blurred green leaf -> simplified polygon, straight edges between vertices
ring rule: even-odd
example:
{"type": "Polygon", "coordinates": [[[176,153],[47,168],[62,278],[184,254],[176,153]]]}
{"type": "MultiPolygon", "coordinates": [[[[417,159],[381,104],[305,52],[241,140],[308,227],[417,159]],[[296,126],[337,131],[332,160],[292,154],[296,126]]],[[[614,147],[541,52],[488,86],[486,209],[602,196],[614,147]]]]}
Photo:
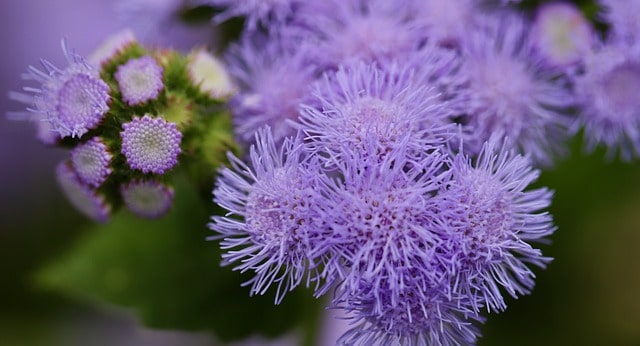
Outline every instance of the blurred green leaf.
{"type": "Polygon", "coordinates": [[[185,330],[209,330],[222,340],[235,340],[254,334],[270,337],[277,336],[295,327],[306,328],[308,336],[314,335],[313,325],[320,311],[320,304],[307,290],[299,289],[287,296],[281,305],[274,307],[273,296],[248,297],[248,288],[241,287],[241,283],[249,278],[220,265],[221,254],[217,243],[204,240],[210,233],[205,226],[212,211],[205,207],[214,203],[205,203],[186,179],[178,176],[175,183],[176,199],[172,211],[160,220],[142,220],[124,211],[114,215],[112,222],[106,225],[92,225],[66,255],[50,263],[36,275],[36,281],[43,287],[56,290],[66,295],[99,303],[108,303],[135,309],[144,324],[150,327],[185,330]]]}

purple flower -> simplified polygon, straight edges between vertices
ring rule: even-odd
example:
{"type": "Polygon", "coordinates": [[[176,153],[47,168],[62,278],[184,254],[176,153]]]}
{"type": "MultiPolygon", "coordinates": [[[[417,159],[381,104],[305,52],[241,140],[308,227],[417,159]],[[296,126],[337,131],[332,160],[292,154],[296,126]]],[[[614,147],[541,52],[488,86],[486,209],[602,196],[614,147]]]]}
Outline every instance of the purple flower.
{"type": "Polygon", "coordinates": [[[40,88],[25,87],[25,91],[34,93],[32,108],[27,109],[38,114],[38,118],[47,120],[53,130],[59,133],[60,137],[80,137],[89,130],[98,126],[109,109],[108,104],[110,87],[100,79],[98,72],[81,57],[68,49],[63,40],[62,47],[69,66],[64,69],[59,69],[46,60],[41,60],[45,71],[39,70],[31,66],[25,75],[24,79],[36,81],[41,84],[40,88]]]}
{"type": "Polygon", "coordinates": [[[175,166],[178,162],[177,158],[181,151],[180,147],[182,135],[177,129],[176,124],[167,121],[161,118],[145,115],[143,118],[135,117],[131,122],[123,124],[123,131],[121,132],[122,144],[122,153],[126,158],[127,162],[132,169],[137,169],[145,173],[163,174],[175,166]]]}
{"type": "Polygon", "coordinates": [[[315,64],[324,68],[335,68],[342,64],[347,64],[363,60],[367,62],[377,62],[381,63],[403,59],[414,52],[423,44],[426,37],[424,28],[415,19],[410,7],[405,0],[396,3],[384,0],[353,0],[347,1],[337,0],[315,1],[301,10],[296,19],[300,28],[298,33],[290,35],[301,37],[309,51],[308,58],[315,64]]]}
{"type": "Polygon", "coordinates": [[[580,62],[584,56],[591,52],[595,37],[591,25],[576,6],[570,3],[558,3],[549,3],[542,6],[538,9],[532,31],[532,38],[534,42],[536,50],[545,60],[550,66],[566,66],[580,62]]]}
{"type": "Polygon", "coordinates": [[[477,12],[480,11],[476,0],[421,0],[415,2],[415,10],[414,14],[416,18],[425,28],[429,38],[433,39],[438,43],[449,46],[459,46],[466,39],[468,32],[474,29],[478,24],[478,17],[477,12]]]}
{"type": "Polygon", "coordinates": [[[231,17],[246,16],[246,28],[250,31],[254,31],[259,28],[260,24],[265,26],[283,24],[287,22],[294,14],[297,8],[305,5],[305,1],[301,0],[207,0],[207,2],[216,7],[223,7],[224,11],[215,17],[216,21],[221,22],[231,17]]]}
{"type": "Polygon", "coordinates": [[[402,148],[410,155],[417,155],[444,142],[451,127],[447,126],[448,116],[435,88],[426,83],[427,78],[422,78],[412,69],[393,64],[385,70],[360,62],[352,67],[339,69],[338,72],[325,74],[324,78],[317,83],[315,93],[319,103],[318,107],[304,106],[300,118],[300,127],[307,135],[310,140],[310,147],[317,152],[324,152],[336,157],[344,150],[354,151],[364,156],[377,156],[381,157],[394,150],[402,148]]]}
{"type": "Polygon", "coordinates": [[[354,297],[354,301],[343,307],[349,313],[354,325],[351,329],[341,336],[337,343],[343,345],[474,345],[481,333],[475,325],[485,320],[475,313],[462,301],[453,300],[445,296],[438,290],[428,290],[425,294],[423,287],[416,286],[413,282],[409,282],[402,288],[401,295],[402,299],[393,304],[385,291],[377,297],[354,297]],[[372,313],[372,301],[384,300],[382,312],[372,313]]]}
{"type": "MultiPolygon", "coordinates": [[[[45,114],[31,110],[27,110],[23,111],[11,112],[6,113],[9,120],[31,121],[35,125],[36,131],[36,137],[42,144],[49,145],[57,144],[60,140],[60,136],[58,132],[54,131],[51,124],[47,119],[45,114]]],[[[32,106],[35,101],[33,95],[19,92],[9,91],[9,98],[15,101],[17,101],[27,106],[32,106]]]]}
{"type": "Polygon", "coordinates": [[[552,192],[544,188],[524,191],[527,187],[537,179],[539,171],[533,169],[527,157],[515,155],[494,139],[484,145],[476,160],[472,163],[466,154],[457,154],[450,170],[451,178],[432,200],[433,210],[437,211],[438,217],[433,219],[439,224],[441,241],[438,253],[451,265],[450,272],[454,274],[451,285],[452,293],[467,297],[475,309],[486,305],[488,310],[504,310],[506,306],[502,294],[503,290],[514,297],[529,293],[534,284],[534,274],[527,265],[545,267],[551,258],[543,257],[540,250],[533,248],[530,242],[538,242],[555,231],[551,215],[544,211],[551,203],[552,192]]]}
{"type": "Polygon", "coordinates": [[[625,42],[630,43],[637,42],[640,37],[638,33],[640,32],[640,21],[637,19],[640,18],[640,2],[636,0],[597,0],[602,9],[600,15],[601,19],[610,25],[610,38],[620,42],[625,42]]]}
{"type": "Polygon", "coordinates": [[[72,149],[71,154],[71,163],[81,182],[93,187],[97,187],[103,183],[112,172],[110,165],[112,156],[103,140],[98,137],[94,137],[88,141],[79,145],[72,149]]]}
{"type": "Polygon", "coordinates": [[[562,143],[567,134],[569,119],[565,111],[573,104],[573,100],[559,73],[545,68],[544,61],[535,56],[533,46],[528,38],[524,20],[512,14],[501,12],[502,16],[487,17],[486,30],[478,30],[472,33],[465,46],[463,74],[467,76],[469,83],[469,102],[466,116],[462,120],[466,134],[465,141],[467,149],[477,153],[483,142],[495,134],[509,140],[509,145],[531,156],[536,163],[544,165],[551,165],[555,154],[564,152],[562,143]]]}
{"type": "Polygon", "coordinates": [[[104,198],[88,186],[82,183],[73,169],[70,162],[64,161],[59,164],[56,169],[56,174],[58,183],[71,204],[84,215],[97,222],[105,223],[109,220],[110,212],[110,206],[105,202],[104,198]]]}
{"type": "Polygon", "coordinates": [[[637,47],[629,46],[625,44],[611,43],[585,58],[584,74],[577,76],[574,82],[577,101],[581,110],[579,117],[578,125],[583,125],[588,149],[593,150],[600,142],[609,149],[608,156],[613,157],[618,149],[622,158],[627,160],[640,155],[640,102],[637,93],[640,87],[640,51],[637,47]]]}
{"type": "Polygon", "coordinates": [[[149,56],[128,60],[124,65],[120,65],[115,74],[116,79],[124,101],[131,106],[142,104],[151,100],[155,100],[164,88],[163,79],[163,68],[159,66],[155,59],[149,56]]]}
{"type": "Polygon", "coordinates": [[[238,45],[232,47],[229,59],[229,71],[237,81],[240,91],[230,102],[236,126],[236,133],[240,139],[246,142],[250,142],[258,129],[266,125],[272,128],[273,135],[276,142],[281,142],[284,138],[295,134],[295,129],[289,124],[288,120],[297,120],[299,114],[298,109],[300,104],[310,97],[309,87],[315,79],[315,68],[304,60],[305,56],[302,52],[292,53],[281,37],[275,36],[268,42],[259,42],[263,38],[253,39],[245,39],[238,45]]]}
{"type": "Polygon", "coordinates": [[[229,213],[224,216],[213,216],[210,228],[220,234],[211,239],[222,238],[221,248],[227,251],[223,256],[224,264],[236,264],[234,270],[251,271],[255,274],[246,284],[251,286],[251,294],[264,294],[272,284],[277,286],[275,302],[280,303],[286,293],[302,283],[304,276],[308,274],[307,284],[319,278],[316,259],[309,256],[315,251],[314,244],[319,240],[322,220],[318,215],[318,204],[323,202],[317,190],[317,174],[301,161],[302,150],[300,140],[286,139],[279,151],[268,128],[256,133],[256,144],[251,146],[250,153],[251,166],[230,155],[231,167],[222,169],[213,192],[215,202],[229,213]]]}
{"type": "Polygon", "coordinates": [[[151,219],[159,218],[168,212],[173,203],[174,189],[158,181],[152,180],[135,180],[121,186],[120,191],[124,203],[129,211],[140,217],[151,219]]]}

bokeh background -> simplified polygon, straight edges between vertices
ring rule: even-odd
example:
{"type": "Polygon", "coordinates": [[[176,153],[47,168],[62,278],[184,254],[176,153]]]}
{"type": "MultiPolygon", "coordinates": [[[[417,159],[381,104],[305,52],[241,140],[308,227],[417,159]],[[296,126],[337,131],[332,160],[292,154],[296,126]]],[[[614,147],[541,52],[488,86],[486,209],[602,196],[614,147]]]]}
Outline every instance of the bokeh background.
{"type": "MultiPolygon", "coordinates": [[[[546,271],[539,270],[536,287],[532,295],[510,301],[506,312],[489,316],[479,345],[640,345],[640,163],[608,162],[601,150],[587,156],[582,150],[580,140],[575,139],[572,154],[553,169],[544,172],[539,184],[551,187],[556,193],[551,211],[559,228],[543,250],[555,259],[546,271]]],[[[0,115],[0,345],[213,345],[222,343],[205,332],[162,331],[142,327],[133,312],[123,308],[94,304],[57,293],[34,284],[34,272],[70,249],[90,223],[73,210],[56,186],[53,172],[56,164],[65,157],[65,151],[44,147],[36,141],[31,123],[9,121],[0,115]]],[[[41,57],[61,66],[65,63],[59,43],[64,36],[79,54],[89,54],[104,38],[122,27],[112,0],[7,0],[0,3],[0,46],[3,52],[0,64],[0,113],[21,109],[21,105],[7,99],[7,92],[22,88],[21,74],[30,65],[36,65],[41,57]]],[[[320,344],[330,344],[345,326],[323,319],[318,338],[320,344]]],[[[272,342],[258,336],[245,340],[241,344],[295,344],[299,341],[294,332],[272,342]]],[[[175,42],[189,44],[186,37],[175,42]]]]}

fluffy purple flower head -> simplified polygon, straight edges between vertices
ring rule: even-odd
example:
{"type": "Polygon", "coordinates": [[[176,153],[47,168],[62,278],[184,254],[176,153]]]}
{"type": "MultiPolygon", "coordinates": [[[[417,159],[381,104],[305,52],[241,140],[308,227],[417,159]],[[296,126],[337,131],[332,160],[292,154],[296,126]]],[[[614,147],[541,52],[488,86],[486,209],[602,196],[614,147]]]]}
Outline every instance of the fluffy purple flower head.
{"type": "Polygon", "coordinates": [[[149,56],[129,60],[124,65],[120,65],[115,74],[116,79],[124,101],[131,106],[142,104],[149,101],[157,98],[164,87],[163,80],[163,68],[159,66],[155,59],[149,56]]]}
{"type": "Polygon", "coordinates": [[[71,154],[71,163],[81,182],[93,187],[99,187],[107,178],[111,174],[112,170],[110,166],[112,155],[103,140],[98,137],[94,137],[88,141],[79,145],[72,149],[71,154]]]}
{"type": "Polygon", "coordinates": [[[427,221],[435,215],[427,209],[428,200],[437,189],[441,178],[439,173],[446,162],[446,158],[436,152],[427,156],[419,163],[409,162],[403,150],[395,150],[382,161],[363,158],[357,153],[341,157],[338,170],[344,181],[332,181],[327,199],[332,207],[324,217],[331,232],[326,241],[330,242],[334,253],[339,257],[338,268],[331,268],[342,278],[338,296],[365,296],[378,297],[383,295],[390,299],[372,303],[372,313],[382,313],[388,304],[394,305],[399,303],[403,287],[412,282],[417,287],[431,287],[442,279],[438,271],[431,270],[435,255],[432,250],[437,239],[428,228],[427,221]]]}
{"type": "Polygon", "coordinates": [[[354,297],[352,301],[341,307],[345,309],[353,321],[354,326],[339,338],[337,343],[341,345],[449,345],[474,345],[481,332],[475,326],[485,320],[471,310],[462,300],[451,299],[443,295],[440,290],[429,290],[423,294],[424,289],[409,282],[402,289],[401,300],[394,305],[385,292],[374,298],[370,296],[354,297]],[[382,313],[372,313],[372,301],[385,300],[382,313]]]}
{"type": "Polygon", "coordinates": [[[504,310],[506,306],[501,291],[505,291],[513,297],[529,293],[534,284],[534,274],[527,264],[544,267],[551,259],[544,257],[539,249],[533,248],[530,242],[538,242],[555,231],[551,215],[544,211],[550,204],[553,193],[545,188],[524,191],[537,178],[540,172],[533,169],[528,158],[513,153],[494,139],[484,145],[476,160],[472,162],[465,154],[457,154],[450,170],[451,178],[432,200],[434,208],[437,212],[442,241],[438,252],[449,260],[442,262],[451,264],[450,272],[454,274],[452,290],[456,294],[467,297],[476,310],[483,305],[489,310],[504,310]]]}
{"type": "Polygon", "coordinates": [[[136,117],[130,122],[123,124],[123,131],[121,132],[122,144],[122,153],[126,158],[127,162],[132,169],[137,169],[145,173],[163,174],[175,166],[178,161],[178,156],[181,151],[180,147],[182,135],[178,130],[176,124],[167,121],[159,117],[152,117],[146,114],[143,118],[136,117]]]}
{"type": "Polygon", "coordinates": [[[300,141],[287,138],[279,151],[268,128],[256,133],[256,144],[251,146],[249,166],[230,154],[231,168],[222,168],[213,194],[215,202],[229,213],[224,216],[213,216],[210,228],[219,234],[211,239],[222,238],[221,248],[227,251],[223,256],[223,264],[236,264],[234,270],[251,271],[255,275],[245,284],[251,286],[251,294],[265,294],[271,285],[277,286],[275,302],[279,303],[287,292],[300,285],[307,273],[307,283],[320,279],[315,258],[311,257],[316,250],[314,244],[321,239],[320,234],[322,220],[318,215],[318,205],[323,202],[315,184],[317,173],[301,161],[302,149],[300,141]]]}
{"type": "Polygon", "coordinates": [[[603,47],[599,50],[585,59],[585,73],[576,77],[574,82],[577,101],[581,109],[578,125],[584,126],[585,136],[588,150],[593,150],[600,142],[609,149],[608,156],[613,157],[618,149],[623,160],[627,160],[640,155],[640,100],[637,93],[640,88],[640,50],[636,47],[630,47],[625,44],[617,44],[613,43],[603,47]]]}
{"type": "Polygon", "coordinates": [[[634,0],[597,0],[602,10],[600,14],[601,19],[610,25],[610,38],[620,42],[632,43],[637,41],[640,37],[640,21],[637,19],[640,18],[640,1],[634,0]]]}
{"type": "Polygon", "coordinates": [[[288,121],[299,119],[299,105],[309,97],[309,89],[315,78],[315,68],[304,60],[305,55],[300,52],[293,53],[287,48],[283,38],[275,36],[267,42],[261,41],[262,37],[257,39],[245,39],[238,45],[232,48],[229,60],[229,71],[237,81],[240,90],[231,101],[230,105],[233,112],[237,135],[243,142],[251,142],[254,138],[256,131],[266,125],[272,128],[273,138],[280,143],[284,138],[295,134],[295,130],[288,121]]]}
{"type": "Polygon", "coordinates": [[[167,213],[173,204],[174,189],[158,181],[150,180],[135,180],[121,186],[120,191],[123,200],[128,210],[137,216],[149,219],[159,218],[167,213]]]}
{"type": "Polygon", "coordinates": [[[80,137],[89,130],[98,126],[109,109],[108,102],[110,98],[109,94],[110,88],[99,76],[98,72],[81,57],[67,48],[66,42],[63,41],[62,46],[68,65],[65,69],[59,69],[45,59],[41,61],[45,71],[39,70],[31,65],[24,78],[28,80],[33,80],[41,84],[40,88],[26,87],[24,90],[35,94],[33,98],[33,108],[27,108],[32,112],[38,113],[40,118],[48,121],[52,130],[58,132],[61,138],[69,136],[80,137]]]}
{"type": "Polygon", "coordinates": [[[411,70],[392,63],[386,70],[361,62],[351,67],[342,68],[335,72],[326,74],[316,85],[315,95],[320,106],[303,106],[300,119],[300,127],[307,135],[310,140],[310,147],[317,152],[324,152],[336,157],[344,150],[354,151],[363,156],[376,156],[381,157],[394,150],[402,148],[410,155],[417,155],[444,142],[450,128],[447,123],[448,114],[444,111],[435,88],[428,85],[411,70]]]}
{"type": "MultiPolygon", "coordinates": [[[[60,139],[60,136],[58,132],[54,131],[51,124],[43,113],[26,110],[25,111],[9,112],[7,113],[8,119],[12,120],[29,121],[35,124],[36,132],[36,137],[42,144],[49,145],[53,145],[58,143],[60,139]]],[[[9,98],[28,106],[34,105],[34,95],[11,91],[9,93],[9,98]]]]}
{"type": "Polygon", "coordinates": [[[549,3],[541,6],[537,11],[535,21],[533,24],[532,36],[536,50],[545,60],[549,65],[562,67],[580,62],[584,56],[591,51],[595,38],[591,25],[576,6],[570,3],[559,2],[557,3],[549,3]]]}
{"type": "Polygon", "coordinates": [[[295,13],[297,8],[305,5],[305,1],[301,0],[207,0],[207,2],[216,7],[221,7],[225,10],[214,18],[216,21],[221,22],[228,19],[228,18],[242,16],[246,17],[246,28],[250,31],[254,31],[262,25],[266,27],[273,25],[285,24],[295,13]]]}
{"type": "Polygon", "coordinates": [[[64,161],[59,164],[56,169],[57,180],[59,185],[71,204],[84,215],[97,222],[104,223],[109,220],[110,212],[110,207],[105,201],[103,197],[90,187],[81,182],[75,171],[73,169],[70,162],[64,161]]]}
{"type": "Polygon", "coordinates": [[[309,50],[308,57],[313,63],[324,68],[332,68],[362,60],[369,62],[377,62],[382,63],[395,60],[402,60],[417,50],[424,41],[426,35],[423,29],[413,17],[411,7],[407,5],[407,1],[400,1],[396,3],[384,0],[353,0],[349,1],[335,0],[328,0],[315,2],[304,8],[296,18],[300,23],[300,35],[309,50]]]}
{"type": "Polygon", "coordinates": [[[463,69],[469,81],[469,97],[468,112],[463,120],[465,135],[464,141],[467,149],[476,153],[480,150],[482,144],[495,134],[509,139],[509,145],[531,156],[536,163],[543,165],[551,165],[555,155],[562,153],[564,148],[562,143],[566,136],[569,120],[566,109],[573,105],[573,98],[558,72],[545,68],[543,60],[535,56],[533,46],[528,38],[524,20],[512,14],[503,13],[503,16],[487,17],[486,30],[479,30],[471,33],[464,48],[465,59],[463,69]]]}

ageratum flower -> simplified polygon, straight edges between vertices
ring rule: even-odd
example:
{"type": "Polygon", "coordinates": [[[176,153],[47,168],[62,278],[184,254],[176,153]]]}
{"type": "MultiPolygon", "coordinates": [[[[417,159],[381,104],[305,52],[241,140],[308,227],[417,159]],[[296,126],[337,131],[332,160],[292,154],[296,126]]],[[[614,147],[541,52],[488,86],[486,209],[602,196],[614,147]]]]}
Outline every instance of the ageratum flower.
{"type": "Polygon", "coordinates": [[[71,150],[71,163],[78,177],[83,183],[93,187],[98,187],[103,183],[112,172],[111,164],[112,155],[103,140],[97,136],[88,141],[77,146],[71,150]]]}
{"type": "Polygon", "coordinates": [[[296,19],[300,30],[292,30],[291,36],[299,36],[310,52],[307,55],[309,60],[318,66],[332,69],[342,65],[360,61],[384,63],[396,60],[402,60],[416,51],[423,44],[426,37],[424,28],[415,19],[410,6],[406,6],[406,1],[401,1],[397,3],[385,0],[355,0],[349,1],[335,0],[315,1],[301,10],[296,19]]]}
{"type": "Polygon", "coordinates": [[[297,120],[299,115],[298,108],[310,95],[309,89],[316,77],[314,66],[305,61],[305,56],[302,51],[292,52],[282,37],[276,35],[267,42],[263,42],[264,36],[254,39],[246,38],[230,49],[229,60],[229,71],[236,80],[240,90],[230,102],[230,106],[233,112],[237,136],[245,142],[251,142],[257,130],[266,125],[272,128],[273,138],[280,143],[284,138],[295,134],[295,130],[288,121],[297,120]]]}
{"type": "Polygon", "coordinates": [[[493,134],[510,139],[508,145],[531,156],[536,163],[543,165],[549,165],[553,163],[554,156],[565,151],[562,143],[567,134],[569,119],[565,112],[573,103],[572,96],[561,79],[559,73],[545,68],[543,60],[535,55],[533,46],[528,37],[524,20],[513,14],[504,13],[500,16],[487,17],[486,30],[477,30],[471,33],[464,48],[464,60],[463,73],[469,80],[469,101],[467,115],[462,121],[466,135],[465,139],[466,149],[476,153],[480,150],[482,143],[488,140],[493,134]]]}
{"type": "Polygon", "coordinates": [[[221,248],[227,252],[223,255],[223,264],[235,266],[234,270],[251,271],[255,275],[245,284],[251,286],[251,294],[263,294],[273,285],[277,286],[275,302],[280,303],[286,293],[301,284],[306,274],[308,283],[319,278],[316,259],[309,256],[315,251],[315,243],[321,240],[322,219],[317,210],[319,204],[323,203],[316,184],[317,176],[313,169],[302,162],[302,150],[300,140],[286,139],[279,151],[268,128],[256,133],[256,144],[250,147],[250,166],[230,154],[231,168],[222,168],[213,193],[215,202],[229,213],[225,216],[213,216],[210,228],[220,234],[210,239],[222,238],[221,248]]]}
{"type": "Polygon", "coordinates": [[[240,1],[234,0],[207,0],[207,2],[216,7],[224,8],[224,11],[219,14],[215,17],[216,21],[221,22],[233,17],[241,16],[246,17],[246,29],[250,31],[254,31],[259,28],[261,24],[267,27],[273,25],[285,24],[295,13],[297,8],[305,5],[305,1],[301,0],[244,0],[240,1]]]}
{"type": "Polygon", "coordinates": [[[544,267],[551,259],[543,256],[541,252],[530,244],[541,241],[555,231],[550,214],[544,210],[550,205],[552,193],[545,188],[526,190],[538,177],[539,171],[533,169],[527,157],[515,154],[494,139],[484,145],[476,160],[472,162],[466,154],[461,153],[456,156],[450,171],[451,178],[432,200],[433,208],[438,216],[434,220],[441,223],[438,227],[442,241],[438,252],[451,266],[449,272],[454,274],[451,288],[454,295],[466,296],[476,310],[485,305],[488,310],[504,310],[506,306],[503,297],[503,291],[514,297],[529,293],[534,285],[534,274],[528,265],[544,267]]]}
{"type": "Polygon", "coordinates": [[[133,106],[157,99],[164,87],[163,78],[163,68],[159,66],[155,59],[149,56],[129,60],[124,64],[119,66],[114,76],[117,81],[123,99],[128,105],[133,106]]]}
{"type": "Polygon", "coordinates": [[[640,21],[637,19],[640,18],[640,2],[636,0],[598,0],[596,1],[601,7],[601,11],[599,15],[602,20],[610,25],[610,38],[620,42],[633,43],[640,39],[640,21]]]}
{"type": "Polygon", "coordinates": [[[128,210],[140,217],[151,219],[159,218],[167,213],[172,205],[174,194],[174,189],[158,181],[152,180],[135,180],[121,186],[120,191],[123,200],[128,210]]]}
{"type": "Polygon", "coordinates": [[[580,62],[584,56],[591,52],[595,37],[591,26],[578,7],[570,3],[550,3],[540,6],[536,14],[535,20],[533,24],[532,37],[536,50],[545,60],[549,65],[562,67],[580,62]]]}
{"type": "Polygon", "coordinates": [[[340,258],[331,262],[339,266],[331,271],[340,278],[332,305],[345,310],[355,326],[339,339],[341,344],[387,344],[412,345],[469,343],[475,341],[479,331],[472,325],[478,318],[468,302],[451,294],[447,286],[449,279],[447,268],[442,263],[448,258],[440,258],[438,235],[431,230],[433,219],[439,216],[428,208],[430,199],[441,183],[443,165],[448,163],[446,157],[436,153],[427,156],[418,164],[409,165],[404,152],[396,151],[383,161],[365,160],[356,155],[341,160],[339,171],[344,178],[343,182],[334,181],[327,196],[332,207],[325,216],[331,234],[325,239],[332,244],[331,253],[340,258]]]}
{"type": "Polygon", "coordinates": [[[31,65],[24,76],[25,80],[32,80],[40,83],[40,88],[27,87],[23,89],[34,94],[32,107],[27,110],[38,114],[36,118],[48,121],[52,130],[58,132],[61,139],[68,136],[75,137],[80,137],[89,130],[98,126],[109,109],[108,102],[110,98],[109,93],[109,86],[99,77],[99,73],[80,56],[69,50],[64,40],[61,45],[69,66],[64,69],[59,69],[45,59],[41,61],[45,71],[39,70],[31,65]]]}
{"type": "Polygon", "coordinates": [[[352,67],[340,68],[336,73],[328,73],[316,85],[314,93],[318,100],[319,106],[303,106],[300,121],[300,127],[311,140],[310,145],[314,151],[327,153],[331,156],[340,157],[343,150],[355,152],[362,156],[376,156],[381,157],[394,150],[401,148],[414,157],[446,141],[448,114],[442,110],[442,104],[434,87],[424,83],[426,78],[418,77],[415,70],[392,64],[385,71],[361,61],[352,67]]]}
{"type": "Polygon", "coordinates": [[[106,223],[109,219],[111,207],[106,203],[104,198],[87,185],[81,182],[75,171],[73,169],[70,162],[64,161],[59,164],[56,169],[56,176],[59,185],[71,204],[84,215],[97,222],[106,223]]]}
{"type": "Polygon", "coordinates": [[[635,47],[624,44],[610,43],[585,59],[584,75],[577,76],[574,82],[578,105],[581,109],[578,125],[584,126],[585,136],[588,150],[592,150],[600,143],[607,147],[609,157],[613,157],[618,150],[623,159],[627,160],[640,155],[640,100],[637,95],[640,87],[640,51],[635,47]]]}
{"type": "Polygon", "coordinates": [[[141,118],[136,116],[132,121],[122,125],[123,129],[121,133],[122,143],[122,152],[131,168],[139,170],[145,173],[163,174],[175,166],[178,162],[177,158],[181,151],[180,147],[182,136],[181,132],[177,129],[176,124],[167,121],[159,117],[153,117],[148,114],[141,118]]]}
{"type": "Polygon", "coordinates": [[[112,59],[112,58],[132,44],[136,43],[136,37],[130,29],[124,29],[106,38],[92,53],[88,58],[88,61],[95,66],[101,66],[112,59]]]}
{"type": "Polygon", "coordinates": [[[215,57],[204,49],[195,49],[188,57],[187,69],[192,83],[196,86],[203,92],[216,99],[225,99],[234,93],[236,88],[231,79],[224,65],[215,57]]]}
{"type": "MultiPolygon", "coordinates": [[[[42,144],[49,145],[57,144],[60,140],[60,136],[58,132],[54,131],[45,114],[38,112],[31,111],[28,109],[23,111],[15,111],[7,113],[8,119],[14,120],[29,121],[35,125],[36,131],[36,137],[42,144]]],[[[11,91],[9,93],[9,98],[30,107],[34,105],[34,95],[19,92],[11,91]]]]}
{"type": "Polygon", "coordinates": [[[419,0],[414,2],[415,9],[414,13],[416,20],[425,28],[429,38],[443,45],[457,47],[465,40],[468,32],[475,29],[478,24],[478,17],[477,13],[480,9],[476,0],[419,0]]]}

